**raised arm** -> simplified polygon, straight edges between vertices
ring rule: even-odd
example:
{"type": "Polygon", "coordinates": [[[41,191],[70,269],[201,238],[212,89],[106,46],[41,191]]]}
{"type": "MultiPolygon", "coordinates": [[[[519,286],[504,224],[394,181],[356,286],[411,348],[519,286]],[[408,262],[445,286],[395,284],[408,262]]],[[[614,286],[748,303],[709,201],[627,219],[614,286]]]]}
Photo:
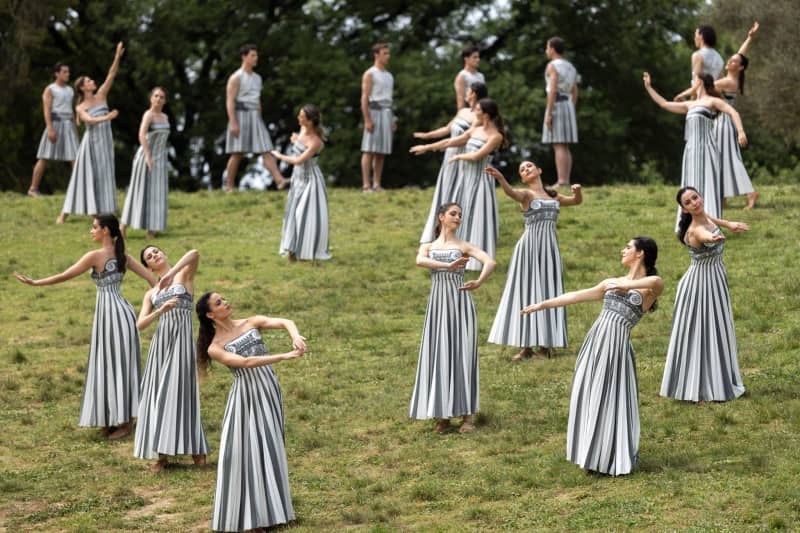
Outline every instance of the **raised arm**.
{"type": "Polygon", "coordinates": [[[226,111],[228,118],[231,134],[235,137],[239,137],[239,126],[236,115],[235,104],[235,100],[239,90],[240,84],[239,76],[232,74],[229,78],[226,87],[226,111]]]}
{"type": "Polygon", "coordinates": [[[251,318],[250,320],[254,327],[261,329],[286,329],[292,339],[294,350],[300,350],[302,355],[307,350],[305,339],[300,333],[295,323],[291,320],[283,318],[276,318],[259,315],[251,318]]]}
{"type": "Polygon", "coordinates": [[[520,204],[526,204],[530,195],[530,191],[521,189],[514,189],[508,182],[502,173],[494,167],[488,166],[485,170],[487,174],[493,177],[500,185],[505,194],[520,204]]]}
{"type": "Polygon", "coordinates": [[[361,91],[360,106],[365,127],[367,131],[372,132],[374,128],[369,109],[369,96],[371,92],[373,84],[372,76],[369,70],[366,70],[362,76],[361,91]]]}
{"type": "Polygon", "coordinates": [[[319,152],[322,146],[322,140],[316,137],[313,137],[306,149],[303,153],[297,156],[290,156],[282,154],[276,150],[272,150],[271,152],[273,156],[292,165],[299,165],[313,157],[319,152]]]}
{"type": "Polygon", "coordinates": [[[557,307],[561,307],[587,301],[600,300],[604,297],[605,292],[608,288],[609,279],[604,281],[591,288],[565,293],[557,297],[546,300],[526,307],[521,310],[521,314],[529,314],[541,310],[557,307]]]}
{"type": "Polygon", "coordinates": [[[110,67],[106,78],[101,86],[97,89],[97,96],[103,99],[105,99],[112,86],[118,70],[120,60],[124,52],[124,47],[121,41],[117,45],[114,59],[110,67]]]}
{"type": "Polygon", "coordinates": [[[756,20],[753,24],[748,32],[747,37],[740,47],[737,53],[741,55],[745,55],[750,45],[755,34],[759,28],[759,24],[756,20]]]}
{"type": "Polygon", "coordinates": [[[683,102],[670,102],[660,95],[656,90],[652,88],[650,76],[648,72],[644,72],[643,77],[644,86],[648,93],[655,103],[664,109],[673,113],[684,114],[688,111],[688,105],[683,102]]]}
{"type": "Polygon", "coordinates": [[[91,268],[94,262],[94,258],[97,252],[96,250],[85,254],[77,262],[61,273],[40,279],[33,279],[14,271],[13,275],[21,282],[33,286],[40,286],[51,285],[63,282],[73,278],[85,272],[91,268]]]}
{"type": "Polygon", "coordinates": [[[559,193],[556,198],[561,206],[565,206],[578,205],[582,203],[582,188],[580,184],[574,184],[570,187],[573,194],[572,196],[566,196],[559,193]]]}

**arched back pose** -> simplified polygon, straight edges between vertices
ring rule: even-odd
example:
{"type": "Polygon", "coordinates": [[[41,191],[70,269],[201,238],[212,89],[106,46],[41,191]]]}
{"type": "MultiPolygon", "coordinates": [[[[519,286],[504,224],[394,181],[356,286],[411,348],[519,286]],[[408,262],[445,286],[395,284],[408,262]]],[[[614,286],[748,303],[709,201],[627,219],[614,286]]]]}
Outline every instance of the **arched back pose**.
{"type": "Polygon", "coordinates": [[[232,319],[232,306],[217,292],[207,292],[199,298],[196,309],[200,324],[197,345],[198,362],[201,370],[208,368],[212,359],[230,368],[233,378],[222,423],[218,469],[211,529],[215,531],[241,531],[287,523],[295,518],[288,482],[288,467],[285,449],[283,397],[272,364],[302,356],[306,350],[305,338],[300,335],[294,321],[257,315],[244,319],[232,319]],[[270,356],[258,330],[285,328],[292,339],[293,349],[289,352],[270,356]]]}
{"type": "Polygon", "coordinates": [[[699,25],[694,32],[694,44],[697,49],[691,56],[691,82],[689,88],[675,96],[674,100],[679,101],[691,98],[698,97],[695,85],[700,75],[706,74],[712,77],[712,81],[718,79],[722,74],[725,62],[722,57],[715,48],[717,38],[714,28],[708,25],[699,25]]]}
{"type": "Polygon", "coordinates": [[[481,83],[485,85],[485,78],[483,74],[477,70],[480,64],[480,49],[474,45],[467,45],[462,49],[461,56],[463,63],[463,68],[457,75],[454,80],[454,87],[457,105],[456,109],[458,113],[464,106],[469,104],[467,98],[467,94],[470,88],[473,83],[481,83]]]}
{"type": "Polygon", "coordinates": [[[694,187],[684,187],[679,190],[676,199],[682,211],[678,235],[679,241],[690,249],[691,265],[679,282],[676,294],[672,329],[660,394],[666,397],[696,402],[705,401],[725,401],[741,396],[745,391],[739,371],[732,309],[727,282],[727,274],[722,258],[725,238],[720,229],[722,227],[734,232],[746,231],[750,226],[740,222],[731,222],[711,216],[704,209],[704,199],[694,187]]]}
{"type": "Polygon", "coordinates": [[[150,107],[143,115],[138,133],[140,145],[134,157],[130,182],[121,217],[123,236],[127,226],[147,230],[147,239],[153,239],[155,232],[166,230],[168,198],[168,166],[167,161],[168,151],[167,142],[170,131],[169,117],[162,111],[168,95],[164,87],[154,87],[150,93],[150,107]]]}
{"type": "Polygon", "coordinates": [[[328,247],[328,209],[325,179],[318,165],[318,156],[324,146],[324,135],[321,123],[321,115],[317,107],[311,104],[305,104],[298,113],[299,133],[292,134],[291,155],[285,155],[273,150],[273,156],[294,166],[291,185],[286,204],[281,235],[280,254],[288,256],[289,260],[326,260],[331,258],[328,247]]]}
{"type": "Polygon", "coordinates": [[[37,153],[37,161],[33,169],[32,180],[27,192],[28,196],[36,197],[40,196],[39,188],[48,160],[57,161],[69,161],[73,166],[78,148],[78,136],[75,124],[72,105],[74,93],[73,89],[68,85],[70,74],[69,66],[63,63],[56,63],[53,69],[54,81],[44,89],[42,96],[43,104],[43,112],[46,128],[41,137],[37,153]]]}
{"type": "Polygon", "coordinates": [[[638,390],[634,351],[630,339],[631,331],[647,311],[655,310],[656,301],[663,289],[663,283],[655,267],[658,251],[655,241],[647,237],[634,237],[622,250],[621,263],[628,268],[628,274],[623,277],[606,279],[594,287],[569,293],[524,308],[522,313],[530,313],[559,306],[600,299],[604,300],[602,312],[587,334],[577,357],[572,387],[567,435],[567,459],[587,470],[615,476],[630,473],[638,461],[640,431],[638,401],[638,390]]]}
{"type": "Polygon", "coordinates": [[[41,279],[33,279],[15,272],[15,277],[23,283],[34,286],[50,285],[69,280],[91,269],[91,276],[97,287],[96,304],[79,423],[79,427],[100,427],[102,436],[117,439],[127,435],[132,430],[132,419],[137,416],[139,400],[140,356],[140,342],[133,308],[123,297],[120,290],[124,274],[127,268],[147,281],[152,286],[155,282],[151,274],[131,257],[125,253],[125,246],[116,217],[110,214],[96,215],[93,220],[90,235],[101,247],[84,255],[77,262],[62,273],[41,279]]]}
{"type": "Polygon", "coordinates": [[[76,80],[75,89],[78,94],[78,102],[75,109],[78,117],[78,122],[84,122],[86,126],[73,167],[62,210],[56,223],[64,223],[68,214],[92,215],[102,213],[113,213],[117,210],[113,138],[110,121],[117,117],[118,113],[117,109],[109,111],[107,97],[115,79],[124,49],[122,41],[117,46],[113,62],[102,85],[98,88],[94,80],[87,76],[81,76],[76,80]]]}
{"type": "MultiPolygon", "coordinates": [[[[737,129],[739,146],[746,146],[747,140],[740,117],[736,110],[719,97],[719,93],[715,90],[713,79],[707,74],[700,75],[694,85],[694,90],[698,96],[696,100],[685,102],[669,102],[652,88],[649,74],[646,71],[643,75],[644,86],[651,97],[659,106],[668,111],[686,115],[685,134],[686,141],[683,158],[681,185],[693,187],[702,192],[706,202],[706,210],[714,217],[722,216],[722,194],[720,181],[719,154],[714,131],[714,119],[716,112],[721,112],[729,115],[737,129]]],[[[676,218],[680,219],[680,208],[676,218]]]]}
{"type": "Polygon", "coordinates": [[[532,161],[523,161],[519,168],[520,179],[527,187],[523,189],[514,189],[497,169],[489,167],[486,171],[499,182],[505,194],[518,203],[522,211],[525,229],[515,247],[508,269],[508,275],[502,297],[488,339],[492,343],[515,346],[523,349],[511,359],[517,361],[534,356],[532,346],[539,346],[538,357],[550,356],[553,348],[567,347],[567,329],[566,314],[562,308],[553,308],[541,313],[520,315],[519,310],[526,304],[535,303],[563,294],[562,264],[556,233],[556,224],[561,206],[577,205],[582,202],[582,190],[579,184],[572,185],[573,196],[565,196],[544,188],[541,178],[542,171],[532,161]]]}
{"type": "MultiPolygon", "coordinates": [[[[458,236],[471,243],[494,259],[499,228],[494,181],[485,171],[495,150],[507,144],[507,136],[497,104],[490,97],[479,100],[474,112],[476,119],[473,125],[461,135],[430,144],[413,146],[409,152],[417,154],[459,146],[466,146],[464,152],[451,156],[450,163],[459,162],[458,175],[462,183],[462,201],[463,217],[460,224],[458,236]]],[[[473,256],[466,266],[467,270],[482,271],[481,263],[473,256]]]]}
{"type": "Polygon", "coordinates": [[[545,71],[545,80],[547,96],[547,102],[546,111],[543,123],[541,143],[553,145],[557,174],[556,186],[569,187],[572,167],[572,157],[569,145],[578,142],[575,107],[578,97],[578,84],[580,77],[573,65],[562,57],[565,50],[565,44],[562,38],[553,37],[547,40],[546,55],[549,61],[545,71]]]}
{"type": "Polygon", "coordinates": [[[394,78],[387,68],[391,57],[389,44],[381,42],[373,45],[372,52],[374,61],[372,66],[362,74],[360,108],[364,122],[364,130],[362,138],[361,151],[362,191],[367,192],[383,192],[381,183],[386,155],[391,154],[392,148],[393,133],[396,128],[395,116],[392,108],[393,100],[394,78]]]}
{"type": "MultiPolygon", "coordinates": [[[[460,204],[463,200],[463,181],[460,177],[458,172],[460,165],[450,164],[450,158],[465,151],[465,146],[453,146],[446,148],[438,176],[428,217],[420,239],[420,243],[431,242],[434,238],[434,229],[438,222],[436,216],[438,209],[442,204],[452,202],[460,204]]],[[[476,119],[475,110],[478,105],[478,101],[488,96],[488,91],[485,84],[481,82],[476,82],[471,84],[466,93],[466,97],[469,107],[461,107],[448,124],[437,129],[426,132],[415,132],[413,137],[425,140],[444,137],[448,135],[452,139],[461,135],[475,123],[476,119]]],[[[429,150],[440,149],[437,142],[427,146],[429,150]]]]}
{"type": "MultiPolygon", "coordinates": [[[[735,128],[729,116],[723,113],[715,121],[715,131],[717,144],[720,154],[720,171],[722,179],[722,187],[723,197],[727,198],[745,195],[747,199],[745,209],[752,209],[757,201],[759,194],[754,188],[742,161],[741,152],[736,140],[735,128]]],[[[744,95],[745,72],[750,62],[745,54],[760,25],[756,21],[748,32],[747,37],[737,52],[729,58],[726,64],[726,76],[715,81],[715,87],[722,95],[728,104],[734,107],[737,91],[744,95]]]]}
{"type": "Polygon", "coordinates": [[[137,324],[138,329],[143,330],[158,319],[157,329],[151,340],[146,367],[143,376],[133,455],[142,459],[159,459],[151,468],[151,472],[159,472],[167,466],[169,456],[192,455],[195,464],[205,464],[209,448],[200,414],[200,403],[192,319],[192,303],[194,291],[194,279],[199,263],[199,252],[190,249],[172,268],[163,250],[149,244],[140,252],[141,263],[160,278],[160,284],[145,293],[137,324]]]}
{"type": "Polygon", "coordinates": [[[449,418],[463,416],[460,433],[474,431],[473,414],[479,410],[479,371],[477,347],[477,318],[474,303],[468,292],[478,288],[488,277],[497,264],[488,254],[473,244],[459,239],[456,234],[461,221],[461,209],[456,203],[441,205],[437,217],[438,223],[435,241],[420,246],[416,260],[417,265],[431,270],[431,289],[425,317],[414,389],[410,403],[409,417],[420,420],[434,418],[439,419],[434,430],[440,434],[449,428],[449,418]],[[464,282],[464,268],[469,257],[475,257],[484,265],[478,280],[464,282]]]}

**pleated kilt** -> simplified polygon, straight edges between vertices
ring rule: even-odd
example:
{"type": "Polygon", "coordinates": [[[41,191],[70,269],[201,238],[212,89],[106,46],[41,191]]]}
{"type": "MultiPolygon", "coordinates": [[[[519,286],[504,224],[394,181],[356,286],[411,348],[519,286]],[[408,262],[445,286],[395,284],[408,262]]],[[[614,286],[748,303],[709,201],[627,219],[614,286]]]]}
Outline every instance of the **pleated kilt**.
{"type": "Polygon", "coordinates": [[[375,102],[370,102],[369,113],[374,126],[373,131],[369,132],[365,127],[363,134],[361,148],[361,152],[385,154],[391,154],[392,148],[393,133],[392,128],[394,120],[394,114],[390,104],[383,104],[375,102]]]}
{"type": "Polygon", "coordinates": [[[53,125],[56,135],[56,141],[54,144],[49,140],[46,128],[42,134],[37,153],[37,159],[61,161],[74,161],[78,152],[79,141],[77,129],[72,115],[60,115],[53,113],[51,116],[53,125]]]}
{"type": "Polygon", "coordinates": [[[720,172],[722,180],[722,188],[723,196],[727,198],[745,195],[753,192],[754,188],[743,162],[735,128],[729,115],[721,112],[714,121],[714,131],[720,158],[720,172]]]}
{"type": "Polygon", "coordinates": [[[273,145],[268,131],[264,123],[258,108],[245,108],[238,102],[235,111],[239,128],[239,136],[232,136],[229,123],[226,135],[226,153],[257,153],[262,154],[273,149],[273,145]]]}
{"type": "Polygon", "coordinates": [[[555,144],[578,143],[578,134],[575,109],[571,96],[558,94],[553,108],[552,121],[552,129],[547,127],[546,121],[543,122],[541,142],[547,144],[555,144]]]}

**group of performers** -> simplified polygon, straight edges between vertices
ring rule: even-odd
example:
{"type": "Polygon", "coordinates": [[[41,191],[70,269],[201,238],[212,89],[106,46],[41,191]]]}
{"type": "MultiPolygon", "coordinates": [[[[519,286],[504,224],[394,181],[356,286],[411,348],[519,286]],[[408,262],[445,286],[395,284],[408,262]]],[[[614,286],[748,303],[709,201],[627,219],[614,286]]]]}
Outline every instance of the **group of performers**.
{"type": "MultiPolygon", "coordinates": [[[[213,360],[230,368],[234,377],[223,419],[212,527],[225,532],[265,527],[293,520],[284,437],[283,399],[272,365],[304,355],[307,343],[292,320],[259,316],[235,320],[231,304],[217,291],[205,292],[194,306],[200,326],[195,345],[191,313],[200,253],[191,249],[172,265],[163,249],[151,243],[141,250],[139,262],[125,252],[125,226],[161,232],[166,224],[166,140],[170,127],[163,110],[168,91],[154,87],[138,133],[140,140],[121,223],[112,213],[116,210],[110,123],[116,116],[106,101],[124,50],[120,42],[106,80],[99,88],[90,77],[79,77],[77,117],[88,126],[79,147],[72,116],[68,66],[56,65],[55,82],[44,91],[46,129],[29,194],[35,196],[48,159],[75,161],[61,220],[69,213],[93,214],[91,236],[98,246],[60,274],[36,280],[15,272],[21,282],[36,286],[57,284],[91,270],[97,297],[79,426],[101,428],[101,434],[114,441],[135,431],[133,453],[138,458],[154,460],[149,469],[162,472],[172,456],[191,455],[194,464],[205,464],[210,449],[201,418],[197,369],[203,374],[213,360]],[[138,318],[119,290],[127,269],[148,281],[138,318]],[[292,340],[292,351],[271,356],[259,332],[264,329],[285,329],[292,340]],[[156,322],[144,373],[140,373],[140,332],[156,322]]],[[[450,418],[461,417],[460,433],[474,432],[479,402],[477,318],[470,292],[480,287],[495,269],[498,226],[495,182],[520,207],[525,229],[510,258],[507,279],[488,342],[521,348],[512,360],[545,359],[568,344],[565,305],[603,299],[603,308],[578,352],[568,419],[567,458],[583,468],[615,476],[629,473],[637,463],[639,444],[638,388],[630,332],[644,314],[655,309],[664,284],[655,267],[659,248],[650,237],[630,238],[620,253],[625,275],[604,280],[589,288],[565,293],[555,224],[561,207],[582,204],[582,186],[573,184],[570,196],[545,188],[540,167],[528,160],[518,166],[523,188],[513,188],[502,173],[489,165],[493,153],[508,141],[498,105],[489,97],[485,78],[478,70],[479,50],[469,46],[463,52],[464,67],[454,82],[458,111],[446,126],[413,135],[420,139],[449,138],[410,149],[414,153],[445,150],[415,264],[431,271],[431,285],[409,413],[415,419],[436,419],[435,432],[450,432],[450,418]],[[479,271],[477,279],[465,281],[465,270],[479,271]]],[[[722,252],[725,238],[720,230],[745,231],[748,224],[721,219],[721,156],[741,164],[739,151],[717,149],[716,140],[737,130],[740,145],[746,142],[740,118],[730,105],[717,98],[701,70],[710,56],[704,51],[692,66],[696,77],[686,102],[666,102],[644,81],[653,99],[668,110],[687,113],[687,137],[682,184],[676,198],[679,208],[678,239],[689,248],[692,264],[679,283],[661,395],[692,402],[729,400],[743,394],[722,252]],[[710,122],[714,110],[732,118],[728,124],[710,122]]],[[[258,60],[257,48],[248,44],[239,51],[243,66],[229,77],[226,93],[229,189],[244,153],[261,153],[279,187],[290,185],[279,251],[291,259],[328,259],[327,192],[316,158],[325,144],[319,109],[305,104],[298,113],[299,133],[293,135],[290,155],[275,151],[260,115],[261,78],[253,70],[258,60]],[[277,159],[294,166],[291,182],[278,176],[277,159]]],[[[373,46],[374,65],[362,77],[364,192],[381,191],[381,175],[395,125],[391,108],[393,79],[386,69],[391,54],[387,43],[373,46]]],[[[548,39],[546,76],[547,104],[541,141],[554,144],[558,186],[570,185],[571,155],[568,144],[577,142],[576,110],[578,74],[564,57],[564,40],[548,39]]],[[[725,90],[743,86],[744,52],[757,28],[755,24],[737,57],[729,59],[725,90]]],[[[702,49],[710,47],[707,32],[700,27],[702,49]]]]}

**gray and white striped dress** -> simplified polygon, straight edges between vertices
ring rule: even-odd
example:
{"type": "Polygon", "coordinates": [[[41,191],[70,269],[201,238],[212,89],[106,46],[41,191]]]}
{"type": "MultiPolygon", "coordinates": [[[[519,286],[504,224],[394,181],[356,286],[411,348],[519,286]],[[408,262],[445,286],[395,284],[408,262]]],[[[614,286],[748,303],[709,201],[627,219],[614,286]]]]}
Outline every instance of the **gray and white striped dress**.
{"type": "MultiPolygon", "coordinates": [[[[117,212],[113,138],[110,120],[93,125],[87,124],[75,161],[67,190],[62,212],[69,214],[90,215],[117,212]]],[[[110,112],[107,104],[101,104],[86,111],[93,117],[106,116],[110,112]]]]}
{"type": "Polygon", "coordinates": [[[661,387],[661,396],[690,401],[726,401],[741,396],[745,391],[738,367],[737,348],[726,270],[723,261],[724,240],[712,243],[706,243],[701,249],[689,248],[691,259],[690,267],[679,282],[676,295],[672,329],[661,387]]]}
{"type": "MultiPolygon", "coordinates": [[[[469,292],[457,290],[464,284],[464,270],[431,269],[431,288],[424,323],[414,389],[410,403],[409,416],[414,419],[447,418],[475,414],[479,409],[479,372],[477,346],[477,317],[474,303],[469,292]]],[[[449,263],[463,256],[460,249],[431,249],[428,256],[433,260],[449,263]]]]}
{"type": "Polygon", "coordinates": [[[137,416],[139,403],[140,363],[140,342],[133,306],[123,298],[120,290],[124,274],[117,270],[117,260],[113,258],[107,260],[102,272],[92,271],[91,276],[97,287],[96,304],[79,423],[80,427],[114,427],[128,422],[137,416]]]}
{"type": "MultiPolygon", "coordinates": [[[[491,163],[492,155],[490,154],[476,161],[470,161],[458,160],[459,179],[463,182],[462,209],[462,219],[458,234],[459,238],[466,240],[485,252],[494,259],[496,254],[496,245],[499,232],[499,220],[496,200],[495,181],[484,169],[491,163]]],[[[471,136],[465,147],[465,153],[472,153],[480,150],[486,141],[471,136]]],[[[482,270],[482,265],[477,259],[471,258],[466,266],[467,270],[478,271],[482,270]]]]}
{"type": "MultiPolygon", "coordinates": [[[[234,378],[228,397],[222,425],[214,508],[211,529],[215,531],[240,531],[286,523],[295,519],[288,479],[288,466],[285,449],[284,416],[282,393],[271,365],[252,368],[231,368],[234,378]]],[[[269,354],[258,330],[250,329],[225,345],[225,350],[245,357],[269,354]]]]}
{"type": "MultiPolygon", "coordinates": [[[[751,180],[743,163],[736,130],[731,117],[725,113],[720,113],[714,121],[714,131],[720,158],[720,172],[722,180],[722,189],[723,197],[727,198],[745,195],[753,192],[754,190],[751,180]]],[[[722,93],[728,104],[734,106],[736,97],[735,93],[722,93]]]]}
{"type": "MultiPolygon", "coordinates": [[[[714,129],[714,112],[705,106],[695,106],[690,108],[686,115],[685,130],[685,148],[683,154],[681,187],[692,186],[703,196],[706,213],[716,217],[721,217],[722,211],[722,198],[719,168],[719,156],[714,129]]],[[[676,231],[682,208],[678,207],[676,219],[676,231]]]]}
{"type": "Polygon", "coordinates": [[[167,141],[170,131],[170,122],[152,122],[147,137],[147,141],[151,154],[153,166],[152,171],[148,168],[143,148],[139,147],[134,158],[130,182],[123,209],[121,223],[133,228],[154,231],[162,231],[166,229],[167,215],[168,191],[167,141]]]}
{"type": "Polygon", "coordinates": [[[175,284],[166,289],[152,294],[151,301],[155,311],[171,299],[177,297],[177,306],[158,317],[157,331],[152,338],[142,382],[140,402],[134,444],[134,456],[144,459],[156,459],[160,455],[205,455],[210,452],[200,414],[200,402],[196,366],[196,356],[192,320],[192,296],[182,284],[175,284]]]}
{"type": "MultiPolygon", "coordinates": [[[[286,204],[281,235],[280,250],[281,255],[293,254],[297,258],[303,260],[326,260],[331,258],[328,246],[328,207],[325,180],[318,164],[318,154],[299,165],[294,166],[291,179],[291,185],[286,204]]],[[[292,155],[298,156],[307,150],[306,146],[298,139],[291,148],[292,155]]]]}
{"type": "Polygon", "coordinates": [[[249,74],[240,68],[233,75],[239,78],[239,87],[235,102],[235,113],[239,128],[238,137],[231,134],[230,122],[227,129],[225,153],[266,153],[274,148],[268,131],[261,116],[260,103],[262,88],[262,79],[259,74],[253,72],[249,74]]]}
{"type": "MultiPolygon", "coordinates": [[[[572,90],[579,80],[579,76],[574,66],[568,61],[559,58],[552,60],[549,64],[553,66],[557,73],[557,92],[552,114],[552,128],[548,128],[545,120],[543,121],[541,142],[547,144],[578,143],[578,136],[575,107],[572,98],[572,90]]],[[[545,86],[548,94],[550,90],[550,76],[545,70],[545,86]]]]}
{"type": "MultiPolygon", "coordinates": [[[[465,146],[454,146],[446,149],[444,153],[442,164],[439,171],[428,217],[420,239],[420,243],[432,242],[435,238],[434,233],[437,222],[436,214],[439,207],[446,203],[455,202],[461,205],[463,192],[463,181],[459,177],[460,162],[451,163],[450,158],[465,151],[465,146]]],[[[451,124],[450,133],[450,138],[460,137],[471,125],[462,118],[455,118],[451,124]]]]}
{"type": "Polygon", "coordinates": [[[519,313],[523,307],[563,294],[562,264],[556,232],[556,226],[560,205],[557,199],[534,199],[527,210],[523,213],[525,230],[516,245],[508,269],[508,275],[502,297],[488,339],[491,343],[521,347],[539,346],[549,348],[567,346],[567,330],[566,313],[563,307],[552,308],[525,315],[519,313]]]}
{"type": "Polygon", "coordinates": [[[368,69],[372,78],[372,89],[368,98],[369,114],[374,126],[372,133],[364,128],[361,147],[361,152],[384,154],[391,154],[392,148],[394,114],[392,109],[394,80],[391,73],[373,66],[368,69]]]}
{"type": "Polygon", "coordinates": [[[52,83],[48,87],[52,96],[51,119],[57,142],[53,143],[48,138],[46,127],[41,137],[37,153],[37,159],[44,160],[69,161],[75,160],[79,145],[77,129],[75,124],[72,106],[74,95],[73,89],[68,86],[60,86],[56,83],[52,83]]]}
{"type": "Polygon", "coordinates": [[[637,378],[634,351],[630,341],[631,330],[643,316],[642,296],[638,291],[632,290],[625,293],[607,292],[604,297],[603,309],[586,336],[577,358],[571,393],[567,435],[567,459],[585,469],[614,476],[628,474],[637,465],[640,433],[637,378]]]}

